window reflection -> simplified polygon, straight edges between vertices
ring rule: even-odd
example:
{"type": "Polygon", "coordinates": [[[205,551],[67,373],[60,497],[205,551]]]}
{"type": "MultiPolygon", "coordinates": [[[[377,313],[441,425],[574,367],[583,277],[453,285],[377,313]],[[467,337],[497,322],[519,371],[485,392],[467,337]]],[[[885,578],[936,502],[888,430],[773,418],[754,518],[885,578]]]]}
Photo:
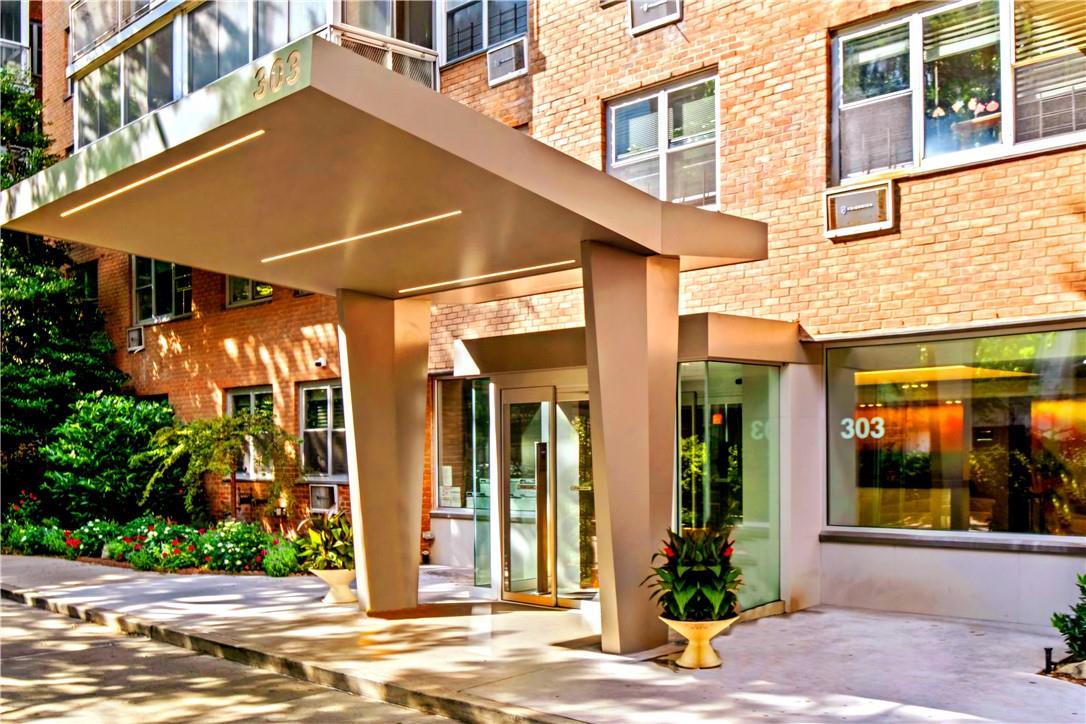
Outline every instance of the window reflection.
{"type": "Polygon", "coordinates": [[[830,403],[830,523],[844,525],[1086,535],[1086,330],[1072,330],[974,339],[831,349],[827,357],[830,403]]]}

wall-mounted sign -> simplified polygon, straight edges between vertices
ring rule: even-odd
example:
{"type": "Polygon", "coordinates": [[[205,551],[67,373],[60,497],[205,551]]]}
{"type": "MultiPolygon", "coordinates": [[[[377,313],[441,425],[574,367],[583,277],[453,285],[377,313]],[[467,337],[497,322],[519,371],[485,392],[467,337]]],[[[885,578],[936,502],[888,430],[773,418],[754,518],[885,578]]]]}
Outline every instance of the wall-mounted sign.
{"type": "Polygon", "coordinates": [[[285,61],[279,54],[273,55],[269,64],[263,63],[256,67],[254,74],[254,89],[252,95],[255,100],[261,100],[270,93],[274,95],[280,91],[285,86],[293,86],[299,81],[301,74],[301,52],[296,49],[287,54],[285,61]]]}
{"type": "Polygon", "coordinates": [[[896,224],[896,212],[892,181],[886,180],[875,184],[827,190],[824,197],[825,237],[832,239],[838,239],[891,229],[896,224]]]}

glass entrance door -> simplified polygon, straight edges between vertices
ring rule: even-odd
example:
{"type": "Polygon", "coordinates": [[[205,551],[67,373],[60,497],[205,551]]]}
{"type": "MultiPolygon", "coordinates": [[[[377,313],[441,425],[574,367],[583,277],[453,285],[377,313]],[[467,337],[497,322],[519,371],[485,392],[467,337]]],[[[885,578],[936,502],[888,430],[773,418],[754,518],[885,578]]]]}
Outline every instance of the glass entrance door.
{"type": "Polygon", "coordinates": [[[554,401],[554,388],[507,389],[502,391],[503,449],[503,489],[502,494],[504,530],[502,595],[504,599],[544,605],[556,605],[555,588],[553,584],[552,485],[552,459],[551,454],[554,401]]]}
{"type": "Polygon", "coordinates": [[[575,606],[582,600],[595,597],[598,587],[594,504],[592,480],[589,407],[587,392],[558,393],[554,387],[506,389],[502,391],[502,491],[503,543],[502,598],[508,600],[551,606],[575,606]]]}

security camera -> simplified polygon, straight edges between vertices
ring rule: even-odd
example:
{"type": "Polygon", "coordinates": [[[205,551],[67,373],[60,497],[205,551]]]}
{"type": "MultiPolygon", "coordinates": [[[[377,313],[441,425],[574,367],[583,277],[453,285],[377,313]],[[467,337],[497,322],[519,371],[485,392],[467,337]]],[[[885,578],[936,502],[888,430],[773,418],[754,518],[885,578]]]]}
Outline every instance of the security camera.
{"type": "Polygon", "coordinates": [[[313,361],[316,367],[323,367],[327,366],[327,361],[325,357],[320,357],[313,361]]]}

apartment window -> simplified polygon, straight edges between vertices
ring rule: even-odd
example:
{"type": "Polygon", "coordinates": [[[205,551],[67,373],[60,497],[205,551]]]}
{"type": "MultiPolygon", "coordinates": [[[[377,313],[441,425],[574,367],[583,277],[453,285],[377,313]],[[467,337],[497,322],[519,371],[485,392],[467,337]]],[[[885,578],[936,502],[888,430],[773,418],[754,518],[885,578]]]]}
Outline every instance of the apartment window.
{"type": "Polygon", "coordinates": [[[714,205],[717,201],[718,115],[715,77],[702,77],[610,102],[607,109],[607,169],[608,173],[656,197],[678,203],[700,206],[714,205]]]}
{"type": "Polygon", "coordinates": [[[962,339],[831,348],[827,351],[829,463],[829,521],[831,525],[1068,535],[1086,535],[1086,328],[962,339]]]}
{"type": "MultiPolygon", "coordinates": [[[[256,387],[231,390],[227,392],[227,415],[233,415],[243,412],[264,412],[272,414],[274,409],[274,399],[271,386],[256,387]]],[[[269,467],[263,464],[251,440],[247,449],[238,462],[237,470],[239,477],[248,478],[267,476],[271,471],[269,467]]]]}
{"type": "Polygon", "coordinates": [[[81,299],[86,302],[97,303],[99,296],[98,261],[94,260],[76,265],[72,267],[71,275],[81,299]]]}
{"type": "Polygon", "coordinates": [[[190,267],[159,260],[142,257],[133,257],[133,269],[134,323],[139,324],[156,322],[190,314],[192,310],[192,271],[190,267]]]}
{"type": "Polygon", "coordinates": [[[121,56],[118,56],[77,80],[78,108],[77,120],[79,145],[83,146],[98,139],[119,128],[122,122],[121,107],[121,56]]]}
{"type": "Polygon", "coordinates": [[[301,389],[302,464],[304,473],[309,477],[345,477],[347,473],[346,448],[346,432],[342,391],[340,383],[316,383],[304,385],[301,389]]]}
{"type": "Polygon", "coordinates": [[[436,508],[489,508],[490,480],[489,468],[490,456],[489,436],[490,414],[489,379],[446,379],[436,381],[435,394],[437,454],[436,459],[436,508]]]}
{"type": "Polygon", "coordinates": [[[124,68],[125,124],[130,122],[171,102],[174,98],[173,67],[173,26],[169,24],[151,35],[124,53],[124,68]]]}
{"type": "Polygon", "coordinates": [[[327,22],[326,15],[327,3],[323,0],[263,0],[255,3],[254,34],[255,56],[262,56],[303,36],[327,22]]]}
{"type": "Polygon", "coordinates": [[[227,306],[242,306],[254,302],[272,299],[273,287],[268,283],[246,278],[226,276],[227,293],[227,306]]]}
{"type": "Polygon", "coordinates": [[[1080,2],[981,0],[935,7],[923,6],[915,13],[839,34],[834,43],[834,177],[842,180],[897,168],[946,166],[1010,154],[1018,143],[1051,139],[1048,145],[1086,140],[1086,10],[1080,2]]]}
{"type": "Polygon", "coordinates": [[[1076,0],[1055,2],[1048,0],[1019,0],[1015,5],[1015,48],[1014,79],[1015,87],[1016,141],[1026,141],[1086,130],[1086,7],[1076,0]]]}
{"type": "Polygon", "coordinates": [[[309,508],[311,513],[335,513],[338,508],[337,485],[321,484],[311,484],[309,487],[309,508]]]}
{"type": "Polygon", "coordinates": [[[42,75],[43,61],[42,32],[42,22],[33,19],[30,23],[30,64],[31,72],[33,76],[40,79],[42,75]]]}
{"type": "Polygon", "coordinates": [[[70,25],[72,32],[72,44],[73,58],[77,57],[91,48],[101,39],[115,30],[118,25],[118,16],[119,4],[115,2],[102,2],[98,0],[84,0],[72,4],[71,8],[70,25]]]}
{"type": "Polygon", "coordinates": [[[199,6],[188,15],[189,90],[194,91],[201,88],[247,63],[249,59],[249,42],[250,28],[249,3],[224,0],[212,0],[199,6]]]}
{"type": "Polygon", "coordinates": [[[447,0],[444,10],[445,20],[445,58],[447,62],[468,56],[489,47],[522,35],[527,32],[527,0],[447,0]]]}

